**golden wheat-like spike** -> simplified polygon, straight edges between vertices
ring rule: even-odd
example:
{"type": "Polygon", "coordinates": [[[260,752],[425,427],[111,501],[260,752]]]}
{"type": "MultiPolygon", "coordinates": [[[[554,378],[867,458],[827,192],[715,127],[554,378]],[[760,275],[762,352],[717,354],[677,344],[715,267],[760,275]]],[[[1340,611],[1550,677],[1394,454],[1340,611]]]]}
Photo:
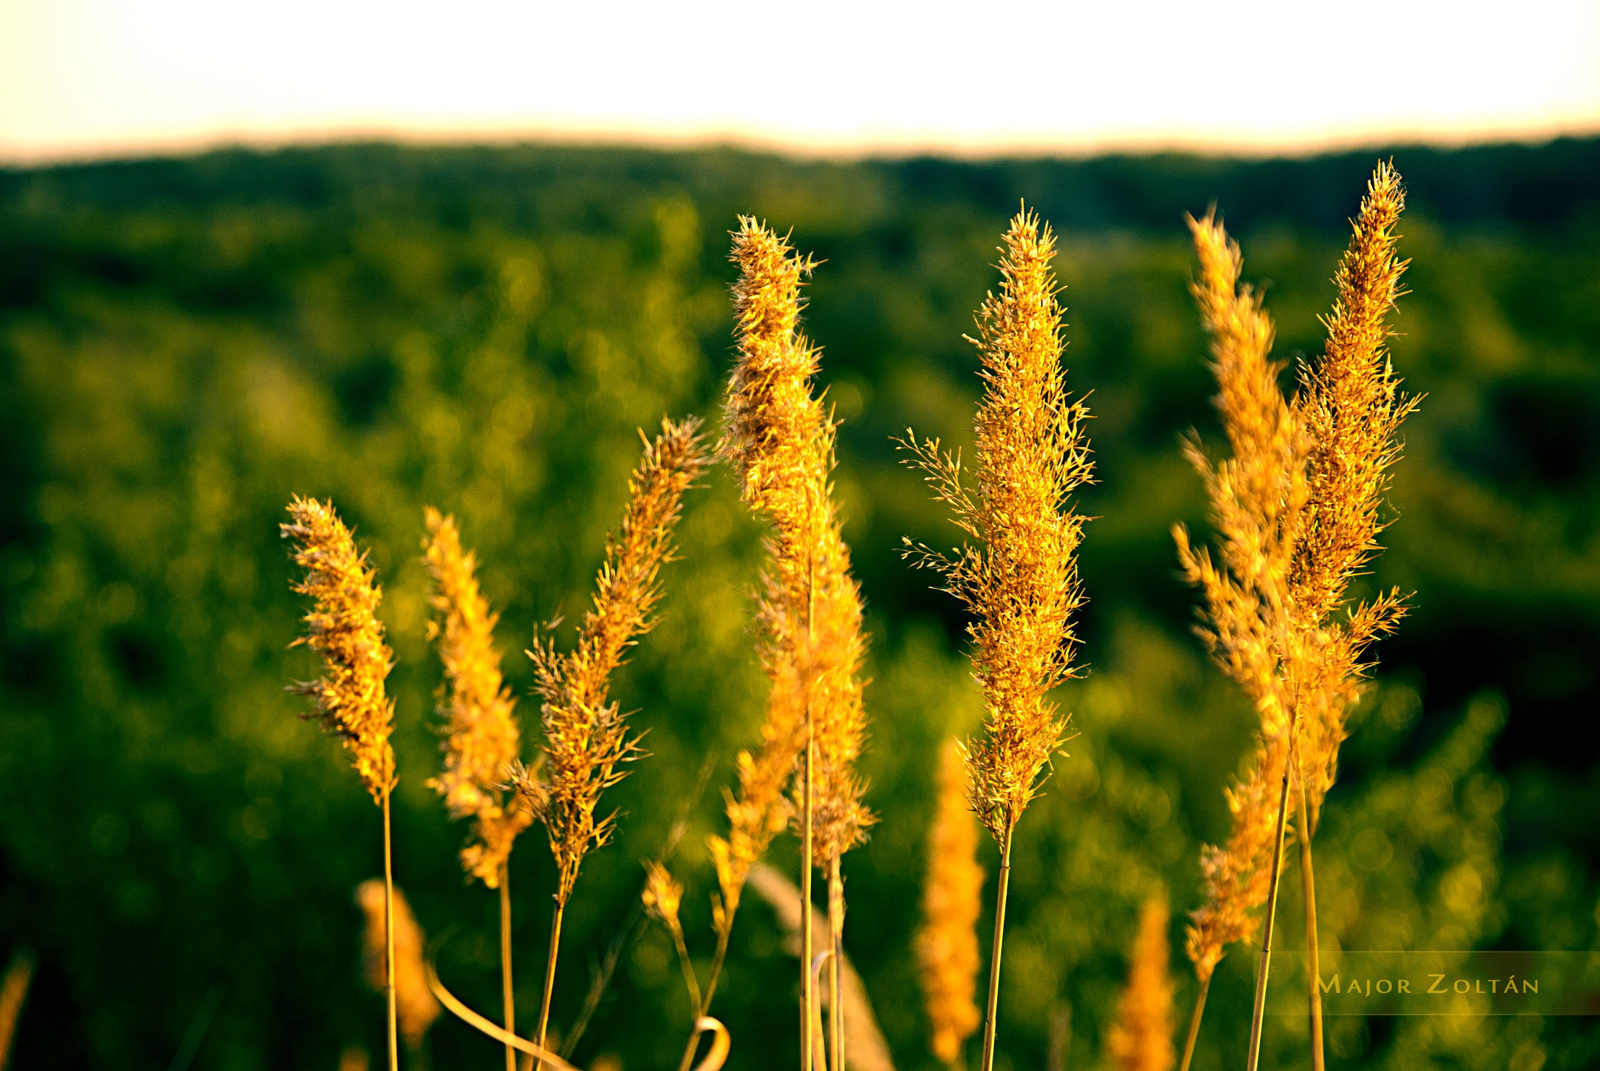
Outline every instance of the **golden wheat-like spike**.
{"type": "Polygon", "coordinates": [[[1328,335],[1322,358],[1302,375],[1301,411],[1313,444],[1308,462],[1309,512],[1289,578],[1300,614],[1317,624],[1345,601],[1347,585],[1378,549],[1377,536],[1385,524],[1379,513],[1389,482],[1389,470],[1400,454],[1398,427],[1420,401],[1402,394],[1387,353],[1388,317],[1400,293],[1399,280],[1407,265],[1396,256],[1396,226],[1405,202],[1399,176],[1390,164],[1377,165],[1353,228],[1351,240],[1334,279],[1338,298],[1326,323],[1328,335]]]}
{"type": "MultiPolygon", "coordinates": [[[[395,966],[395,988],[401,1034],[412,1052],[419,1048],[426,1033],[443,1010],[429,989],[424,961],[426,939],[407,900],[398,887],[393,890],[395,966]]],[[[363,963],[366,980],[373,990],[383,993],[386,983],[385,957],[385,887],[382,879],[369,879],[358,886],[355,897],[365,916],[363,963]]]]}
{"type": "Polygon", "coordinates": [[[1220,548],[1217,560],[1191,546],[1186,529],[1173,530],[1186,579],[1200,588],[1205,600],[1199,632],[1219,665],[1253,699],[1261,719],[1257,750],[1247,779],[1228,793],[1232,829],[1225,844],[1201,848],[1203,904],[1192,913],[1186,950],[1202,983],[1207,982],[1229,943],[1251,939],[1259,923],[1256,913],[1266,900],[1276,815],[1276,790],[1282,778],[1288,720],[1282,669],[1289,607],[1287,576],[1306,499],[1305,460],[1309,444],[1295,409],[1278,385],[1281,366],[1268,358],[1275,329],[1256,292],[1240,282],[1242,254],[1213,216],[1189,222],[1200,264],[1199,277],[1192,288],[1208,335],[1218,391],[1214,401],[1232,450],[1230,457],[1213,462],[1192,439],[1185,450],[1204,480],[1220,548]]]}
{"type": "Polygon", "coordinates": [[[951,556],[908,545],[908,554],[943,572],[947,589],[971,610],[972,659],[988,708],[984,734],[968,748],[973,808],[998,841],[1003,841],[1035,794],[1043,770],[1061,738],[1065,723],[1045,697],[1054,686],[1078,674],[1071,661],[1076,644],[1072,616],[1083,602],[1075,561],[1085,519],[1068,504],[1071,493],[1090,479],[1092,468],[1085,430],[1086,407],[1067,398],[1062,364],[1061,313],[1051,264],[1055,239],[1033,214],[1023,210],[1012,221],[1002,249],[1000,293],[989,295],[979,311],[977,340],[985,389],[976,417],[977,463],[975,489],[964,484],[959,460],[941,452],[937,441],[904,441],[938,497],[951,506],[958,526],[976,540],[951,556]]]}
{"type": "Polygon", "coordinates": [[[429,638],[434,641],[445,673],[438,709],[444,723],[444,770],[428,783],[441,795],[452,818],[474,818],[472,840],[460,853],[465,871],[496,889],[516,836],[532,822],[531,812],[505,796],[506,769],[520,758],[520,732],[510,688],[505,685],[493,634],[499,616],[490,610],[477,581],[475,555],[463,549],[454,519],[430,507],[425,512],[424,558],[434,585],[430,600],[436,616],[429,624],[429,638]]]}
{"type": "Polygon", "coordinates": [[[626,776],[619,768],[640,755],[637,738],[629,733],[624,713],[608,698],[609,678],[637,637],[652,627],[651,615],[660,594],[658,571],[673,555],[672,537],[680,514],[682,496],[706,465],[697,419],[664,422],[656,440],[646,441],[644,455],[629,481],[630,498],[619,530],[609,539],[592,606],[582,621],[574,649],[563,654],[550,642],[537,643],[528,653],[534,664],[537,690],[542,699],[543,765],[541,784],[519,781],[526,803],[545,824],[559,873],[557,901],[566,904],[587,851],[605,844],[614,830],[614,816],[595,815],[602,792],[626,776]]]}
{"type": "Polygon", "coordinates": [[[923,894],[923,923],[915,941],[927,1014],[931,1029],[929,1043],[932,1054],[949,1065],[958,1062],[965,1041],[974,1033],[982,1019],[975,1000],[980,959],[977,928],[984,875],[976,857],[979,832],[968,803],[965,762],[958,744],[948,740],[942,753],[937,810],[929,839],[929,859],[923,894]]]}
{"type": "Polygon", "coordinates": [[[1107,1034],[1106,1047],[1118,1071],[1171,1071],[1176,1061],[1174,1046],[1173,986],[1169,975],[1169,953],[1167,937],[1168,910],[1164,896],[1148,899],[1141,912],[1138,934],[1132,952],[1127,982],[1117,1006],[1117,1017],[1107,1034]]]}
{"type": "Polygon", "coordinates": [[[759,750],[739,756],[737,793],[728,797],[729,837],[711,839],[725,913],[736,907],[744,877],[794,810],[783,795],[804,742],[808,709],[813,722],[816,750],[814,859],[820,866],[860,842],[873,817],[861,803],[864,786],[854,768],[865,738],[861,667],[865,653],[861,600],[828,481],[834,462],[835,428],[810,383],[818,367],[818,351],[798,332],[801,281],[814,266],[764,225],[742,216],[731,256],[741,271],[733,292],[738,354],[729,380],[724,430],[718,450],[739,475],[742,500],[773,525],[756,622],[761,659],[772,686],[759,750]]]}
{"type": "Polygon", "coordinates": [[[390,740],[393,724],[393,703],[385,694],[385,682],[393,664],[376,611],[382,594],[364,552],[358,551],[352,534],[328,503],[294,496],[288,508],[292,521],[279,526],[283,537],[295,545],[293,560],[306,571],[303,579],[291,585],[295,592],[312,597],[312,609],[305,615],[306,635],[301,641],[322,656],[326,671],[319,680],[293,685],[289,690],[313,698],[316,717],[325,730],[340,738],[370,795],[380,804],[396,783],[394,755],[390,740]]]}

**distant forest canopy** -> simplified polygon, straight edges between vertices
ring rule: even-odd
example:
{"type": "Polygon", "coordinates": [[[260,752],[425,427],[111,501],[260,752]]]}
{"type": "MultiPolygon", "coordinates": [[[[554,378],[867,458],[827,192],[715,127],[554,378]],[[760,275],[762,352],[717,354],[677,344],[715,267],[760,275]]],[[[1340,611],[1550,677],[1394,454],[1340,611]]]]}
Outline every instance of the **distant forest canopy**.
{"type": "Polygon", "coordinates": [[[1600,195],[1600,138],[1560,138],[1541,145],[1501,144],[1447,149],[1402,145],[1316,156],[1252,159],[1180,153],[964,161],[930,156],[841,162],[810,161],[724,148],[670,151],[535,143],[511,147],[412,147],[381,143],[262,150],[228,149],[200,155],[0,170],[0,200],[9,216],[57,203],[108,211],[178,206],[194,210],[231,205],[277,204],[307,209],[342,209],[361,215],[404,209],[458,222],[485,217],[522,226],[575,221],[572,210],[583,205],[590,225],[600,224],[617,208],[613,198],[675,185],[704,205],[741,202],[773,185],[851,194],[859,203],[837,205],[834,211],[867,219],[885,201],[930,210],[956,205],[989,213],[1009,212],[1021,197],[1060,229],[1171,228],[1182,212],[1201,213],[1213,202],[1223,205],[1235,231],[1275,225],[1345,232],[1349,189],[1360,189],[1376,157],[1403,159],[1410,213],[1444,224],[1561,227],[1594,220],[1600,195]],[[534,188],[552,196],[528,197],[534,188]]]}

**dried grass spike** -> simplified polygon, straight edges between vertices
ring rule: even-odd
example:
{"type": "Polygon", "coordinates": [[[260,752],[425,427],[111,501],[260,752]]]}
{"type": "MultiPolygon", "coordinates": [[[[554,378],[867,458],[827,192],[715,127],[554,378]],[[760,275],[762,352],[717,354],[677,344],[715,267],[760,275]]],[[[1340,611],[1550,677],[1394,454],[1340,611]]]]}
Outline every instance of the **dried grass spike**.
{"type": "Polygon", "coordinates": [[[629,480],[630,498],[619,530],[609,539],[592,606],[579,626],[577,643],[570,652],[558,652],[553,642],[537,643],[530,652],[542,705],[544,763],[539,808],[559,870],[558,902],[567,902],[585,853],[610,839],[614,817],[595,815],[603,791],[626,776],[620,768],[640,755],[637,738],[628,731],[625,714],[608,698],[609,678],[637,638],[651,627],[651,614],[660,594],[658,571],[673,556],[672,536],[680,514],[682,495],[706,466],[696,419],[664,422],[656,440],[646,442],[642,460],[629,480]]]}
{"type": "Polygon", "coordinates": [[[1171,1071],[1176,1061],[1173,1040],[1173,987],[1169,973],[1169,954],[1167,936],[1168,910],[1164,896],[1148,899],[1141,912],[1138,934],[1132,953],[1127,983],[1118,1003],[1116,1020],[1107,1034],[1107,1048],[1118,1071],[1171,1071]]]}
{"type": "Polygon", "coordinates": [[[929,858],[923,897],[923,923],[915,942],[930,1029],[930,1051],[947,1065],[959,1061],[962,1047],[982,1021],[975,999],[980,959],[977,928],[984,874],[976,859],[979,831],[968,804],[965,763],[958,744],[952,740],[943,747],[937,809],[929,840],[929,858]]]}
{"type": "Polygon", "coordinates": [[[394,662],[376,613],[381,594],[364,552],[357,551],[353,536],[329,503],[295,496],[288,507],[292,522],[280,525],[282,536],[294,544],[293,560],[306,571],[303,579],[292,585],[293,590],[314,600],[304,619],[308,634],[296,643],[305,643],[324,658],[325,674],[316,681],[292,685],[289,690],[313,698],[316,717],[325,730],[340,738],[371,797],[380,803],[396,784],[394,753],[389,740],[393,724],[393,702],[385,695],[385,682],[394,662]]]}
{"type": "MultiPolygon", "coordinates": [[[[425,937],[404,895],[397,887],[394,891],[395,987],[401,1033],[412,1052],[420,1048],[424,1035],[443,1010],[429,989],[424,961],[425,937]]],[[[367,982],[375,991],[382,992],[386,986],[385,957],[385,888],[382,879],[369,879],[357,887],[355,898],[365,915],[363,963],[367,982]]]]}
{"type": "Polygon", "coordinates": [[[494,889],[517,835],[533,821],[530,812],[505,795],[506,769],[520,757],[520,734],[510,688],[505,685],[493,634],[499,616],[491,611],[477,584],[475,555],[463,550],[455,520],[429,507],[425,514],[424,558],[434,586],[430,601],[436,615],[429,625],[429,638],[434,641],[446,674],[438,708],[444,723],[444,771],[428,783],[442,795],[452,818],[473,817],[473,841],[460,853],[465,870],[494,889]]]}

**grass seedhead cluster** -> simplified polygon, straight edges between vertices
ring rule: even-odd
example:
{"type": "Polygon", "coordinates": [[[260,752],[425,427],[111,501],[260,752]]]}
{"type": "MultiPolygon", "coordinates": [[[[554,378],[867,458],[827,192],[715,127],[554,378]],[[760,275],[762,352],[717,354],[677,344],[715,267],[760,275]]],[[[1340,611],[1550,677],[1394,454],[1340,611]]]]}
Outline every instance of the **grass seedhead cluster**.
{"type": "Polygon", "coordinates": [[[1334,280],[1337,294],[1321,359],[1301,367],[1298,394],[1287,399],[1278,383],[1284,366],[1269,360],[1274,328],[1255,291],[1239,282],[1243,257],[1213,215],[1190,223],[1201,268],[1194,292],[1211,345],[1217,408],[1232,455],[1214,463],[1192,438],[1185,450],[1205,481],[1217,543],[1216,556],[1194,547],[1182,526],[1174,530],[1182,571],[1205,596],[1199,631],[1219,666],[1252,699],[1259,716],[1258,744],[1250,772],[1227,796],[1233,825],[1226,844],[1202,848],[1203,903],[1193,914],[1186,947],[1201,984],[1183,1063],[1187,1069],[1212,973],[1229,943],[1252,939],[1264,921],[1249,1065],[1255,1067],[1291,786],[1295,795],[1306,901],[1314,1068],[1322,1067],[1320,997],[1316,988],[1316,928],[1310,845],[1321,803],[1335,776],[1348,711],[1360,695],[1368,645],[1397,624],[1406,602],[1396,590],[1381,594],[1339,615],[1348,605],[1350,584],[1378,551],[1390,468],[1401,454],[1397,428],[1418,402],[1401,394],[1387,354],[1388,323],[1405,265],[1395,254],[1395,228],[1404,203],[1398,175],[1389,164],[1377,165],[1334,280]]]}
{"type": "Polygon", "coordinates": [[[937,810],[929,837],[929,860],[923,896],[923,922],[915,941],[930,1030],[929,1048],[936,1057],[949,1065],[959,1061],[962,1049],[982,1020],[975,999],[980,958],[977,933],[984,873],[976,858],[979,831],[969,807],[965,761],[956,741],[947,741],[942,754],[937,810]]]}
{"type": "Polygon", "coordinates": [[[464,869],[491,889],[497,888],[516,836],[532,822],[533,815],[504,788],[508,770],[521,755],[520,729],[510,688],[504,682],[493,633],[499,616],[491,611],[478,586],[475,555],[463,550],[455,520],[430,508],[425,515],[424,558],[434,586],[430,601],[436,615],[428,627],[445,671],[438,709],[444,724],[444,769],[430,784],[439,792],[452,819],[473,818],[472,842],[460,853],[464,869]]]}
{"type": "Polygon", "coordinates": [[[535,687],[542,700],[542,770],[537,778],[523,774],[517,779],[527,806],[545,826],[559,873],[557,899],[562,905],[569,899],[585,854],[607,842],[614,829],[615,815],[596,816],[602,792],[625,777],[625,766],[642,753],[618,704],[608,698],[610,677],[639,637],[652,626],[651,614],[660,596],[659,570],[673,556],[672,536],[680,515],[682,496],[705,467],[697,420],[678,422],[665,421],[655,441],[646,440],[643,458],[628,481],[630,498],[620,528],[609,538],[592,605],[583,618],[573,650],[560,653],[552,640],[537,642],[528,653],[535,671],[535,687]]]}
{"type": "Polygon", "coordinates": [[[1132,950],[1127,982],[1118,1002],[1116,1017],[1106,1036],[1106,1047],[1116,1071],[1171,1071],[1176,1061],[1173,1043],[1173,986],[1170,975],[1170,958],[1167,934],[1169,911],[1164,896],[1148,899],[1141,911],[1137,936],[1132,950]]]}
{"type": "MultiPolygon", "coordinates": [[[[737,355],[728,385],[723,436],[717,452],[737,473],[743,502],[771,525],[756,615],[758,646],[771,689],[760,751],[738,757],[739,792],[729,800],[730,836],[711,841],[721,892],[717,913],[719,931],[728,926],[750,866],[762,856],[786,815],[797,818],[804,857],[802,889],[809,896],[811,866],[828,871],[833,952],[832,985],[837,994],[843,907],[841,856],[862,841],[874,818],[861,801],[866,787],[854,768],[865,739],[862,602],[829,483],[835,459],[835,423],[811,388],[820,355],[798,330],[801,280],[815,268],[813,260],[796,256],[787,241],[750,217],[741,217],[730,257],[740,270],[733,292],[737,355]],[[782,796],[803,756],[791,805],[782,796]]],[[[809,1032],[815,1003],[809,970],[804,973],[803,1033],[809,1032]]],[[[843,1043],[837,998],[833,1026],[835,1063],[843,1043]]],[[[808,963],[811,937],[808,915],[801,936],[808,963]]]]}
{"type": "Polygon", "coordinates": [[[394,661],[376,612],[382,594],[365,554],[357,550],[352,534],[330,504],[296,496],[288,506],[291,521],[280,526],[283,537],[294,544],[293,559],[306,573],[291,589],[312,599],[312,607],[305,616],[306,635],[298,640],[322,656],[326,673],[316,681],[294,684],[289,690],[312,698],[315,718],[325,730],[341,740],[373,801],[382,803],[396,783],[394,752],[390,742],[393,725],[393,702],[386,696],[385,683],[394,661]]]}
{"type": "Polygon", "coordinates": [[[1002,249],[1000,294],[990,293],[978,312],[978,346],[984,392],[975,420],[977,456],[976,487],[969,486],[959,455],[942,451],[938,440],[917,441],[909,429],[902,444],[970,542],[949,555],[906,540],[906,555],[943,575],[946,587],[970,612],[971,659],[987,705],[984,733],[967,747],[970,804],[1002,849],[982,1062],[983,1071],[992,1067],[1000,965],[1012,836],[1021,815],[1038,790],[1043,770],[1061,743],[1066,721],[1046,698],[1048,691],[1079,672],[1071,660],[1077,642],[1071,617],[1083,602],[1076,557],[1085,522],[1068,500],[1091,477],[1092,467],[1084,424],[1089,414],[1081,401],[1068,400],[1062,363],[1061,310],[1051,265],[1056,245],[1049,228],[1024,209],[1011,221],[1002,249]]]}
{"type": "MultiPolygon", "coordinates": [[[[547,1041],[564,917],[587,855],[612,840],[618,817],[602,800],[645,752],[611,686],[631,647],[651,629],[685,494],[712,461],[697,419],[665,420],[631,475],[621,524],[608,538],[592,601],[568,650],[539,635],[529,650],[542,727],[532,763],[524,764],[515,700],[502,672],[492,612],[454,519],[428,508],[422,549],[432,584],[430,633],[444,670],[437,703],[444,759],[433,786],[451,817],[474,822],[460,862],[470,878],[500,892],[503,1026],[451,996],[424,955],[422,932],[393,882],[389,803],[396,781],[386,648],[374,572],[330,504],[294,497],[283,532],[304,575],[293,590],[311,598],[305,642],[324,659],[324,676],[291,689],[313,698],[313,717],[342,741],[384,818],[385,877],[357,891],[367,918],[367,976],[388,994],[390,1071],[398,1071],[398,1035],[417,1053],[441,1005],[505,1047],[506,1066],[565,1068],[628,945],[654,920],[670,935],[690,998],[680,1067],[715,1071],[729,1053],[729,1031],[709,1013],[746,885],[767,897],[799,942],[801,1071],[888,1066],[869,1003],[844,954],[844,859],[874,824],[858,762],[866,745],[864,609],[832,484],[838,424],[816,383],[821,353],[800,330],[803,285],[818,264],[764,224],[742,216],[732,241],[735,354],[715,456],[731,469],[744,504],[767,526],[752,618],[757,657],[770,684],[758,745],[737,755],[723,834],[709,836],[715,951],[703,985],[684,933],[684,886],[668,867],[715,761],[709,760],[600,967],[562,1055],[547,1041]],[[557,873],[538,1024],[528,1039],[515,1032],[509,857],[519,833],[542,822],[557,873]],[[799,838],[800,880],[793,885],[761,860],[786,830],[799,838]],[[827,880],[827,941],[817,948],[814,870],[827,880]]],[[[1395,230],[1405,200],[1394,169],[1377,166],[1334,281],[1337,292],[1321,357],[1302,366],[1293,396],[1281,388],[1286,365],[1273,360],[1274,323],[1243,273],[1242,253],[1213,213],[1189,223],[1200,264],[1193,291],[1208,338],[1227,455],[1215,460],[1192,434],[1183,450],[1204,481],[1215,542],[1200,547],[1181,525],[1173,529],[1181,572],[1202,594],[1197,631],[1216,663],[1255,705],[1258,731],[1241,779],[1227,790],[1229,836],[1201,850],[1202,904],[1191,913],[1185,946],[1200,985],[1181,1062],[1187,1071],[1215,970],[1231,944],[1260,938],[1248,1071],[1258,1059],[1273,929],[1292,802],[1306,901],[1313,1070],[1323,1071],[1312,840],[1375,639],[1394,628],[1406,606],[1397,590],[1354,603],[1350,589],[1378,552],[1400,425],[1416,406],[1390,367],[1388,318],[1401,289],[1395,230]]],[[[1024,206],[1002,235],[998,286],[975,312],[982,393],[974,418],[975,464],[908,430],[901,446],[965,538],[948,553],[905,540],[905,557],[935,571],[969,616],[970,659],[985,705],[980,731],[944,747],[916,950],[933,1055],[953,1067],[982,1023],[981,1071],[993,1071],[1014,834],[1068,731],[1050,691],[1080,674],[1074,621],[1085,600],[1077,561],[1085,523],[1074,497],[1093,475],[1084,401],[1068,394],[1053,234],[1024,206]],[[999,847],[986,1009],[978,1009],[981,824],[999,847]]],[[[1176,1062],[1165,893],[1145,903],[1105,1052],[1122,1071],[1169,1071],[1176,1062]]],[[[1059,1018],[1051,1050],[1061,1054],[1068,1020],[1059,1018]]]]}
{"type": "Polygon", "coordinates": [[[1054,237],[1035,215],[1023,211],[1011,222],[1002,252],[1000,293],[989,295],[979,311],[977,340],[985,390],[976,417],[977,464],[974,488],[965,478],[959,456],[942,452],[938,440],[904,440],[937,497],[951,507],[955,524],[973,540],[950,555],[907,543],[913,559],[942,573],[947,588],[971,612],[972,661],[988,707],[984,734],[968,748],[973,809],[998,841],[1004,841],[1037,790],[1042,771],[1062,739],[1066,721],[1045,697],[1055,686],[1078,674],[1071,661],[1076,642],[1071,618],[1082,602],[1076,558],[1085,520],[1068,504],[1071,494],[1090,479],[1092,467],[1084,426],[1088,410],[1066,394],[1058,289],[1050,265],[1055,253],[1054,237]]]}

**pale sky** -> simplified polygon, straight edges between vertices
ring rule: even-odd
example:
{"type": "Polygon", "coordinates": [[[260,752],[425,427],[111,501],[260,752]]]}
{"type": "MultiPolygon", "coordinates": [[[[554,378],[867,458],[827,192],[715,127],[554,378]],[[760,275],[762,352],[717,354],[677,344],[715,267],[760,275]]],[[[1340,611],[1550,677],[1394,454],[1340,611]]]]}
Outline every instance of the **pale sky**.
{"type": "Polygon", "coordinates": [[[826,0],[779,4],[717,0],[612,0],[605,2],[346,0],[0,0],[0,162],[85,158],[236,143],[267,144],[358,136],[445,140],[547,137],[654,142],[726,141],[815,152],[1078,152],[1109,148],[1192,147],[1266,152],[1411,139],[1454,142],[1600,132],[1600,0],[1314,2],[1238,0],[1183,4],[1153,0],[966,3],[826,0]]]}

